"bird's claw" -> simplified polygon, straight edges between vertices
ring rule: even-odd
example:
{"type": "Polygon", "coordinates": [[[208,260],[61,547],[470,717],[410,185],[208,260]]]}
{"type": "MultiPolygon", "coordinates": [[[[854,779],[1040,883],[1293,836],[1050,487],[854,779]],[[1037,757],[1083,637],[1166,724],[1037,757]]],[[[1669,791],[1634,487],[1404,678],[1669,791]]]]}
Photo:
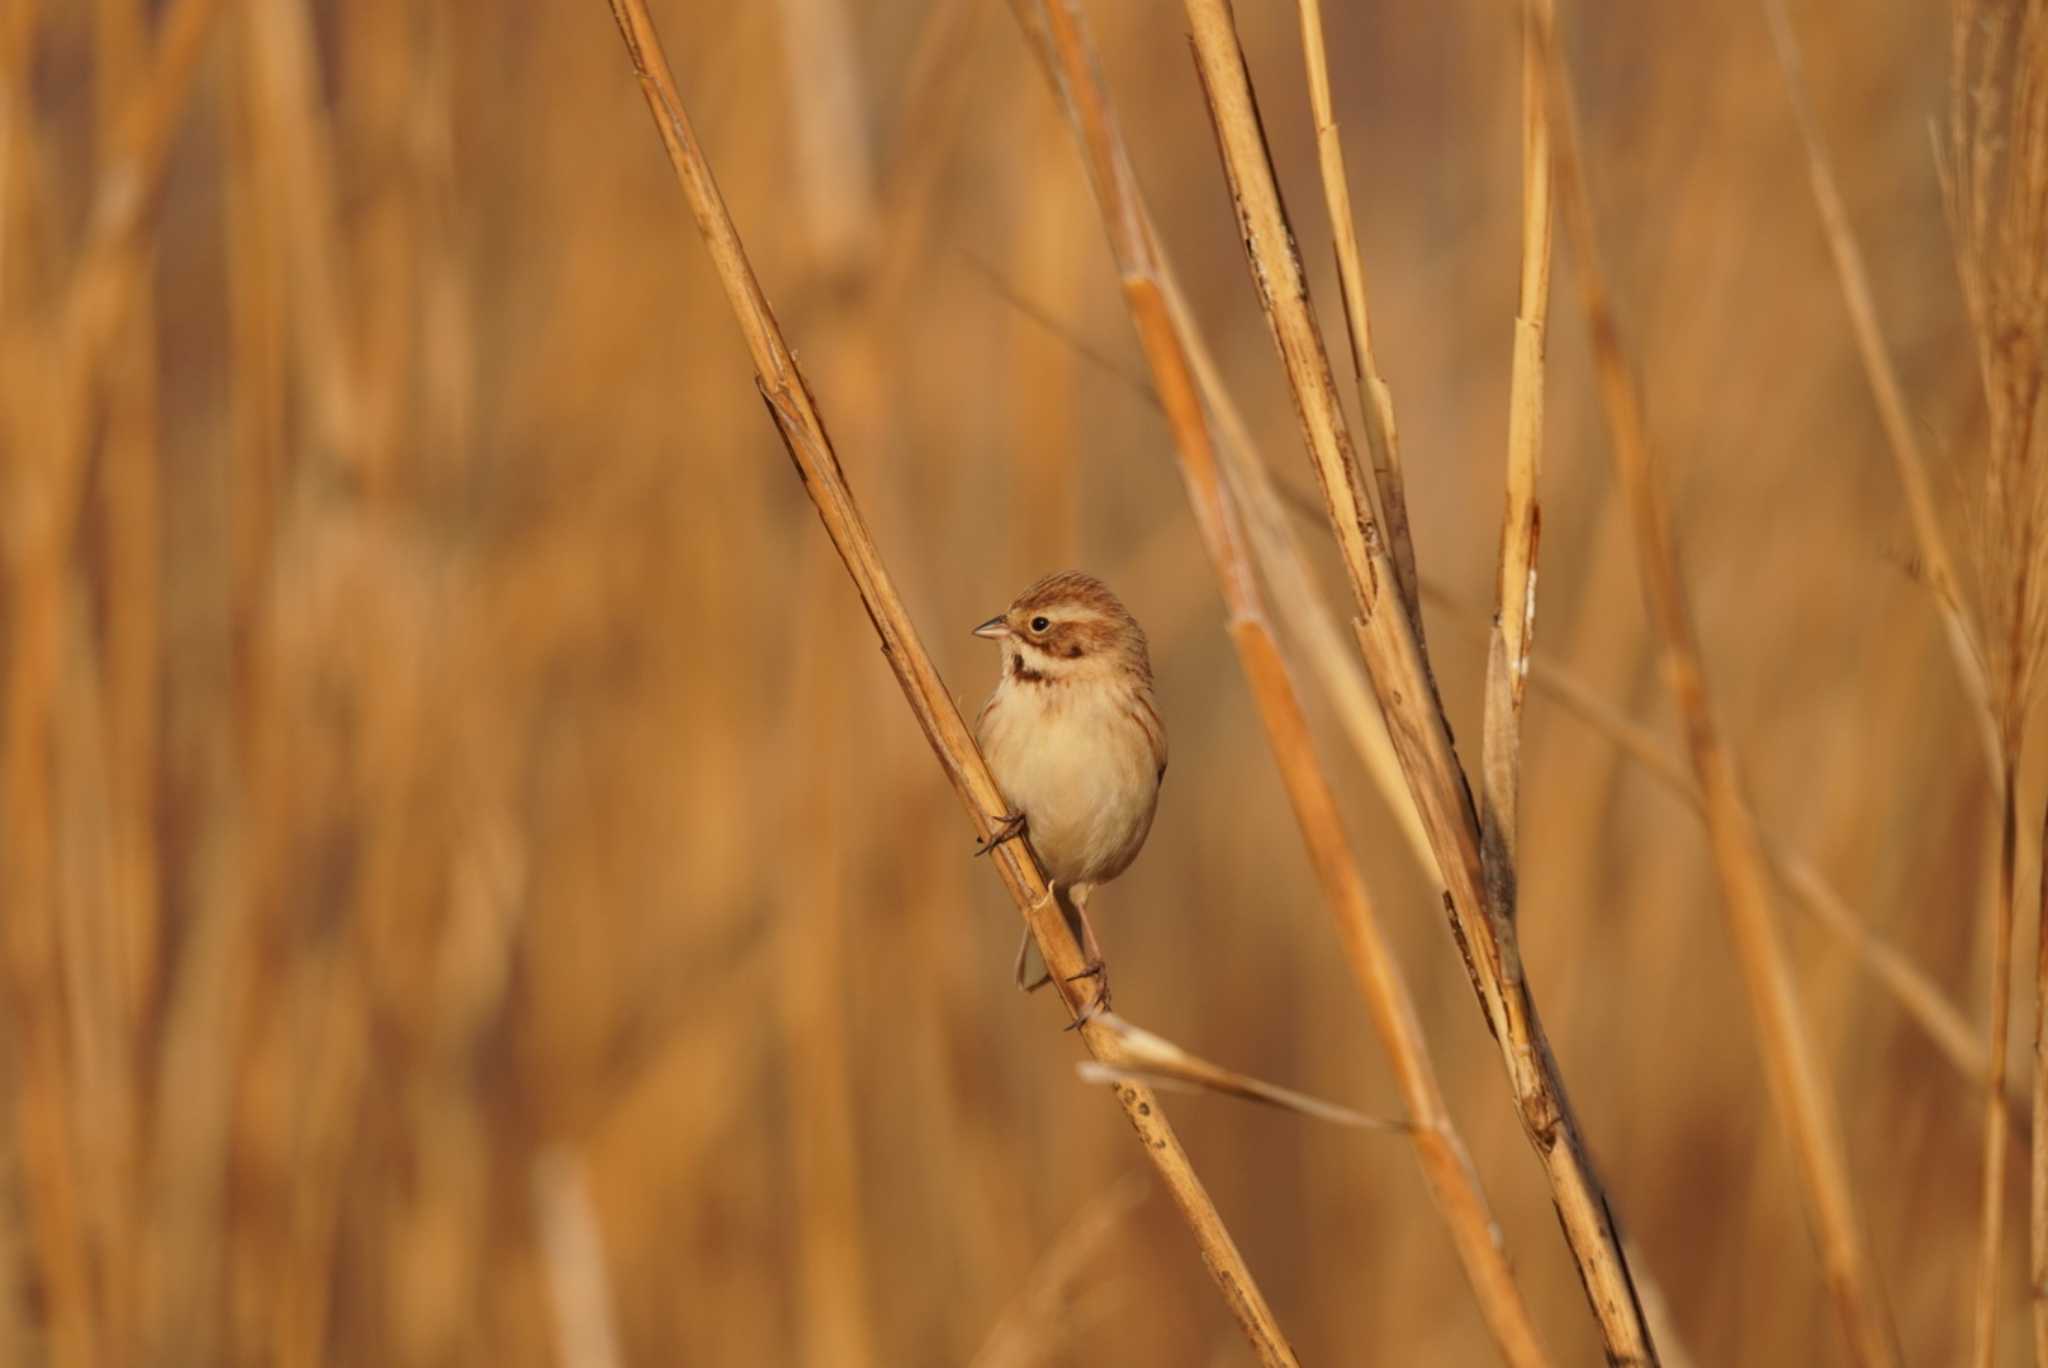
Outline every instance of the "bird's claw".
{"type": "Polygon", "coordinates": [[[973,853],[977,857],[986,855],[997,846],[1023,833],[1026,826],[1026,817],[1021,811],[1006,812],[998,821],[995,828],[986,839],[978,843],[973,853]]]}
{"type": "Polygon", "coordinates": [[[1105,962],[1096,960],[1080,971],[1067,977],[1068,983],[1091,978],[1097,980],[1097,990],[1091,1001],[1064,1030],[1077,1030],[1088,1022],[1110,1011],[1110,992],[1105,962]]]}

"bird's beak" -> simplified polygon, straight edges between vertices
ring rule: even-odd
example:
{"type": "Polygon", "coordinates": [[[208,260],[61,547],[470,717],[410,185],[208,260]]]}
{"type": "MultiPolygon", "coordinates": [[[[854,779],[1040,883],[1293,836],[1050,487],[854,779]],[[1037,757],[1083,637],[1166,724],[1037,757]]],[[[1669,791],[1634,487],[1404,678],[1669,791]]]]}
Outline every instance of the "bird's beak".
{"type": "Polygon", "coordinates": [[[996,615],[973,630],[973,634],[979,637],[991,639],[1001,639],[1010,636],[1010,630],[1003,615],[996,615]]]}

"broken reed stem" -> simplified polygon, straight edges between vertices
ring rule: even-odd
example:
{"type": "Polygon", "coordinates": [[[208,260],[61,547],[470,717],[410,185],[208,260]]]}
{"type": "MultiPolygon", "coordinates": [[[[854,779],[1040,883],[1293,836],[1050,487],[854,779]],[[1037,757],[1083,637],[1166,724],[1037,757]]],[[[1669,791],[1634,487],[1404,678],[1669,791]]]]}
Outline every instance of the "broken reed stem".
{"type": "Polygon", "coordinates": [[[1932,589],[1961,682],[1981,732],[1991,773],[1996,776],[2003,759],[1985,671],[1985,659],[1965,608],[1960,581],[1936,512],[1932,486],[1893,360],[1880,325],[1865,263],[1838,186],[1805,80],[1802,52],[1782,0],[1764,0],[1764,10],[1807,158],[1814,199],[1834,263],[1860,357],[1898,473],[1925,578],[1932,589]]]}
{"type": "Polygon", "coordinates": [[[1416,623],[1398,592],[1399,579],[1367,497],[1272,167],[1228,0],[1185,0],[1196,57],[1258,295],[1290,381],[1306,443],[1359,610],[1358,637],[1391,735],[1447,884],[1446,910],[1490,1029],[1501,1049],[1526,1133],[1544,1166],[1563,1228],[1612,1361],[1654,1364],[1655,1354],[1617,1231],[1523,976],[1510,907],[1489,898],[1481,867],[1478,815],[1455,751],[1416,623]]]}
{"type": "MultiPolygon", "coordinates": [[[[612,12],[654,121],[753,358],[760,390],[780,436],[862,600],[913,713],[982,838],[992,835],[1005,805],[962,717],[926,652],[860,515],[813,400],[762,291],[690,124],[643,0],[611,0],[612,12]]],[[[1297,1361],[1248,1268],[1150,1090],[1127,1084],[1114,1090],[1148,1158],[1173,1197],[1230,1309],[1263,1363],[1289,1365],[1297,1361]]],[[[994,851],[994,861],[1029,927],[1068,1011],[1078,1019],[1088,1004],[1089,984],[1073,980],[1083,967],[1081,953],[1026,846],[1010,840],[994,851]]],[[[1091,1055],[1116,1063],[1115,1037],[1087,1022],[1079,1032],[1091,1055]]]]}
{"type": "Polygon", "coordinates": [[[2011,981],[2017,869],[2018,780],[2016,756],[2008,756],[2001,768],[2001,830],[1994,919],[1994,943],[1991,967],[1988,1072],[1984,1095],[1985,1115],[1980,1197],[1981,1226],[1976,1279],[1972,1288],[1973,1364],[1987,1368],[1995,1361],[2000,1273],[2005,1203],[2004,1197],[2008,1134],[2003,1112],[2011,1007],[2011,981]]]}
{"type": "Polygon", "coordinates": [[[1024,21],[1027,33],[1045,44],[1045,56],[1084,159],[1138,337],[1174,438],[1181,473],[1229,614],[1229,629],[1332,916],[1412,1119],[1417,1157],[1499,1349],[1510,1364],[1547,1363],[1474,1170],[1446,1107],[1405,979],[1384,935],[1345,836],[1336,800],[1317,758],[1303,708],[1270,626],[1240,516],[1225,484],[1189,353],[1161,280],[1157,248],[1078,0],[1048,0],[1024,21]]]}
{"type": "Polygon", "coordinates": [[[1372,475],[1370,490],[1387,537],[1401,592],[1419,641],[1424,639],[1419,578],[1410,529],[1397,432],[1389,389],[1380,373],[1372,347],[1365,278],[1360,257],[1340,137],[1331,94],[1320,0],[1298,0],[1311,108],[1316,127],[1319,168],[1330,224],[1372,475]]]}
{"type": "Polygon", "coordinates": [[[1797,985],[1777,936],[1756,826],[1709,707],[1701,656],[1680,577],[1670,513],[1657,488],[1635,376],[1624,354],[1593,232],[1592,212],[1581,169],[1571,88],[1553,28],[1532,0],[1525,8],[1539,29],[1555,131],[1556,178],[1576,259],[1617,477],[1631,510],[1647,610],[1663,644],[1664,672],[1683,724],[1700,789],[1734,946],[1751,1006],[1771,1097],[1794,1150],[1800,1191],[1852,1354],[1862,1364],[1895,1364],[1899,1355],[1857,1216],[1840,1124],[1802,1014],[1797,985]]]}
{"type": "MultiPolygon", "coordinates": [[[[1496,599],[1489,642],[1483,716],[1482,763],[1482,857],[1493,898],[1504,907],[1515,905],[1512,883],[1518,863],[1518,806],[1521,717],[1533,641],[1540,518],[1538,492],[1543,440],[1545,346],[1552,251],[1550,137],[1536,18],[1523,16],[1523,246],[1519,305],[1513,336],[1505,506],[1502,518],[1496,599]]],[[[1537,0],[1548,15],[1551,0],[1537,0]]]]}

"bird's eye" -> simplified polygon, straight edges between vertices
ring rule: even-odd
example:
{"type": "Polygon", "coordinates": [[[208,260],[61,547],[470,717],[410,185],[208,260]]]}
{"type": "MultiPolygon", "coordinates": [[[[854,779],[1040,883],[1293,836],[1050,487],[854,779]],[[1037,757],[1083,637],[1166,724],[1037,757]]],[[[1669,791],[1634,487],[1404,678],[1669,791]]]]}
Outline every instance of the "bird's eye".
{"type": "Polygon", "coordinates": [[[1047,630],[1050,625],[1049,619],[1041,615],[1032,619],[1029,625],[1031,630],[1035,633],[1041,633],[1047,630]]]}

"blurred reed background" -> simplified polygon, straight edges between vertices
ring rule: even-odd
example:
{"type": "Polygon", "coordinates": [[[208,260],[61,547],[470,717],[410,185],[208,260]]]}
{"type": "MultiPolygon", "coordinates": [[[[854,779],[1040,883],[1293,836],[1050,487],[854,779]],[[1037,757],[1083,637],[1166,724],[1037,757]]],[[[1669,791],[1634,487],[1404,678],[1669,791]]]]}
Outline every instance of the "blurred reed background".
{"type": "MultiPolygon", "coordinates": [[[[913,724],[778,442],[604,5],[358,0],[13,0],[0,9],[0,251],[7,678],[0,1361],[27,1364],[1199,1364],[1243,1361],[1244,1344],[1046,998],[1010,989],[1016,921],[913,724]]],[[[1147,626],[1175,757],[1149,848],[1096,902],[1124,1014],[1215,1060],[1373,1112],[1399,1110],[1254,718],[1068,130],[1008,11],[983,0],[665,0],[654,8],[685,98],[900,588],[964,708],[993,683],[995,653],[966,632],[1049,568],[1100,573],[1147,626]]],[[[1798,128],[1757,7],[1565,5],[1595,207],[1646,398],[1720,716],[1770,840],[1802,855],[1982,1031],[1999,795],[1928,591],[1810,192],[1798,128]]],[[[1698,1363],[1846,1362],[1761,1072],[1699,820],[1638,761],[1539,688],[1525,722],[1520,917],[1529,974],[1614,1206],[1698,1363]]],[[[1476,762],[1519,259],[1520,39],[1512,5],[1330,5],[1329,52],[1447,707],[1476,762]]],[[[1182,1137],[1304,1361],[1460,1364],[1494,1353],[1403,1141],[1197,1097],[1175,1104],[1182,1137]]],[[[1982,481],[1983,404],[1927,129],[1947,111],[1948,11],[1928,4],[1795,7],[1810,84],[1952,536],[1982,481]]],[[[1979,1095],[1842,947],[1782,896],[1776,901],[1835,1098],[1876,1263],[1909,1361],[1949,1360],[1968,1340],[1984,1110],[1979,1095]]],[[[1592,1321],[1440,912],[1439,895],[1326,715],[1315,717],[1349,823],[1544,1340],[1562,1363],[1598,1357],[1592,1321]]],[[[1206,329],[1281,481],[1311,492],[1290,402],[1254,299],[1176,4],[1090,7],[1136,164],[1206,329]]],[[[1565,675],[1681,755],[1607,455],[1571,268],[1561,245],[1551,339],[1537,674],[1565,675]]],[[[1242,2],[1238,17],[1325,325],[1341,323],[1292,4],[1242,2]]],[[[2002,1297],[2004,1359],[2025,1361],[2025,1161],[2013,1162],[2002,1297]]],[[[1343,572],[1313,514],[1301,526],[1338,605],[1343,572]]]]}

